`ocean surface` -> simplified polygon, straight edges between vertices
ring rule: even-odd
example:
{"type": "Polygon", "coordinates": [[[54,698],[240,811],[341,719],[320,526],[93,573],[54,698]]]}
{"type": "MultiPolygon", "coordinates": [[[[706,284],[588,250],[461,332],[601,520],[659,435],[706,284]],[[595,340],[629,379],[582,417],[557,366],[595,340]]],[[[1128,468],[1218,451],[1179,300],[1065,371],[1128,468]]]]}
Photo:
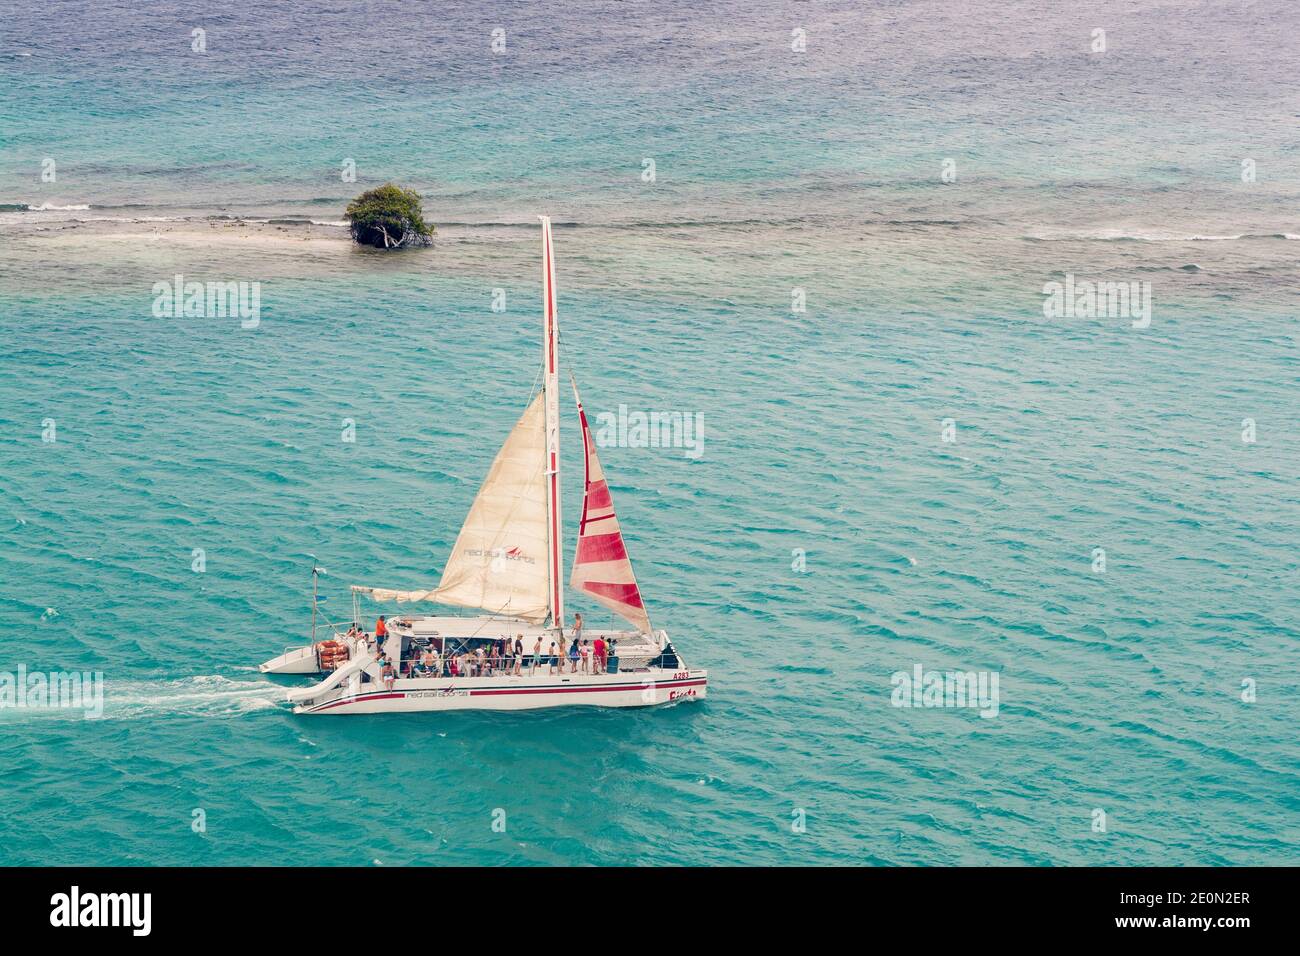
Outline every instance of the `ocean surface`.
{"type": "MultiPolygon", "coordinates": [[[[0,3],[0,672],[102,670],[105,715],[0,708],[0,864],[1070,864],[1300,864],[1300,431],[1300,121],[1300,8],[1290,0],[1048,4],[1004,0],[855,2],[269,3],[0,3]],[[481,477],[533,388],[540,350],[539,212],[555,218],[563,356],[592,414],[619,409],[702,414],[704,449],[606,447],[603,458],[650,615],[710,677],[709,700],[658,710],[301,718],[255,666],[309,635],[312,553],[332,617],[347,617],[349,583],[415,588],[435,581],[481,477]],[[385,255],[353,247],[339,221],[350,196],[391,179],[419,190],[439,235],[432,249],[385,255]],[[999,712],[893,707],[891,674],[914,669],[997,672],[999,712]],[[260,283],[260,320],[156,317],[153,286],[175,277],[260,283]],[[1045,285],[1066,280],[1149,283],[1151,316],[1044,314],[1045,285]]],[[[580,503],[577,425],[564,432],[569,531],[580,503]]]]}

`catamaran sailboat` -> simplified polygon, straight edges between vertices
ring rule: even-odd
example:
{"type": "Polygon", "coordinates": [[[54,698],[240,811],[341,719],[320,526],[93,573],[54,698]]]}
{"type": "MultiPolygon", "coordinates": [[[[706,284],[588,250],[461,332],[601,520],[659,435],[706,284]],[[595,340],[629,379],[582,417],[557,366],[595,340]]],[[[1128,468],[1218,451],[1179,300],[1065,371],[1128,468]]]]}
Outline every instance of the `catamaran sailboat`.
{"type": "Polygon", "coordinates": [[[549,217],[542,217],[544,339],[541,387],[505,440],[471,506],[437,586],[427,590],[399,590],[353,585],[353,624],[348,633],[290,650],[259,667],[267,674],[325,674],[317,684],[287,692],[297,714],[354,714],[478,709],[515,710],[577,705],[631,707],[703,699],[707,689],[707,670],[687,668],[665,631],[653,629],[630,563],[614,506],[576,385],[571,379],[585,455],[585,490],[570,586],[625,619],[632,629],[606,630],[583,628],[580,663],[569,658],[574,629],[565,627],[559,425],[559,342],[552,233],[549,217]],[[487,612],[474,617],[409,615],[387,620],[385,633],[378,637],[359,628],[361,595],[380,601],[429,602],[487,612]],[[590,652],[598,639],[608,650],[601,658],[590,652]]]}

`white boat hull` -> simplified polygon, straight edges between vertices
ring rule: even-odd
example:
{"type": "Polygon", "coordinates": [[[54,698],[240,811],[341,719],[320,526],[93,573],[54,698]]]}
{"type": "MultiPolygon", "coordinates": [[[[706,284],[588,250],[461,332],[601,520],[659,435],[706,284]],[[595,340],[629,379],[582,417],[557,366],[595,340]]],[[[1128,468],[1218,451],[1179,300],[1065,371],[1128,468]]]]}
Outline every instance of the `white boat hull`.
{"type": "Polygon", "coordinates": [[[316,698],[303,700],[301,690],[292,694],[298,701],[293,712],[301,714],[362,714],[465,710],[511,711],[573,706],[644,707],[704,699],[707,693],[707,670],[658,671],[646,670],[635,672],[594,675],[583,674],[502,676],[467,678],[396,679],[391,690],[375,680],[361,685],[348,681],[316,698]]]}
{"type": "MultiPolygon", "coordinates": [[[[346,646],[346,654],[327,667],[313,644],[292,650],[260,666],[264,674],[323,674],[320,683],[288,690],[286,696],[297,714],[362,714],[465,710],[511,711],[576,706],[619,707],[648,707],[702,699],[707,695],[707,670],[689,668],[673,650],[664,630],[653,634],[597,630],[593,633],[613,641],[618,669],[611,673],[573,673],[571,660],[562,656],[563,665],[554,674],[544,654],[534,669],[527,654],[519,676],[500,671],[490,676],[403,677],[386,684],[372,638],[343,637],[332,642],[336,648],[346,646]]],[[[515,633],[526,645],[550,645],[555,632],[535,625],[492,618],[424,617],[389,621],[388,653],[395,656],[404,652],[396,639],[418,641],[437,640],[440,647],[515,633]]]]}

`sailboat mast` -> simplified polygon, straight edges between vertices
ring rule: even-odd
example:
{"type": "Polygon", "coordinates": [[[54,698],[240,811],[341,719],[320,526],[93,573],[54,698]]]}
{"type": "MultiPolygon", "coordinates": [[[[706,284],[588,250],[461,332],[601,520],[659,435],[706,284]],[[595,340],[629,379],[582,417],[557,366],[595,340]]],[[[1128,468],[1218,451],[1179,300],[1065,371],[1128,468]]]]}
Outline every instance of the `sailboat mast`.
{"type": "Polygon", "coordinates": [[[550,592],[551,627],[562,629],[564,620],[563,611],[562,519],[560,497],[559,402],[558,358],[559,336],[555,284],[555,268],[550,217],[540,216],[543,230],[543,297],[544,321],[543,377],[546,447],[546,476],[548,532],[548,564],[550,592]]]}

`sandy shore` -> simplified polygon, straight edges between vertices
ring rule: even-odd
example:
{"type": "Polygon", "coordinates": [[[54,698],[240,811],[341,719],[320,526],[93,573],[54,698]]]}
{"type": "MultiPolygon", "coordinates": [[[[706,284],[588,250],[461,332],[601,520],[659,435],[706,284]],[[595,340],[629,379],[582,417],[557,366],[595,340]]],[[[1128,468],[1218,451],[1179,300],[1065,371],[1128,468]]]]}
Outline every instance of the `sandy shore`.
{"type": "Polygon", "coordinates": [[[211,247],[213,243],[267,246],[291,246],[307,242],[349,244],[347,226],[306,220],[283,220],[192,218],[162,219],[158,217],[99,217],[88,215],[81,218],[49,222],[26,222],[11,220],[0,225],[0,233],[13,240],[28,238],[57,242],[81,243],[87,240],[129,243],[154,242],[211,247]]]}

